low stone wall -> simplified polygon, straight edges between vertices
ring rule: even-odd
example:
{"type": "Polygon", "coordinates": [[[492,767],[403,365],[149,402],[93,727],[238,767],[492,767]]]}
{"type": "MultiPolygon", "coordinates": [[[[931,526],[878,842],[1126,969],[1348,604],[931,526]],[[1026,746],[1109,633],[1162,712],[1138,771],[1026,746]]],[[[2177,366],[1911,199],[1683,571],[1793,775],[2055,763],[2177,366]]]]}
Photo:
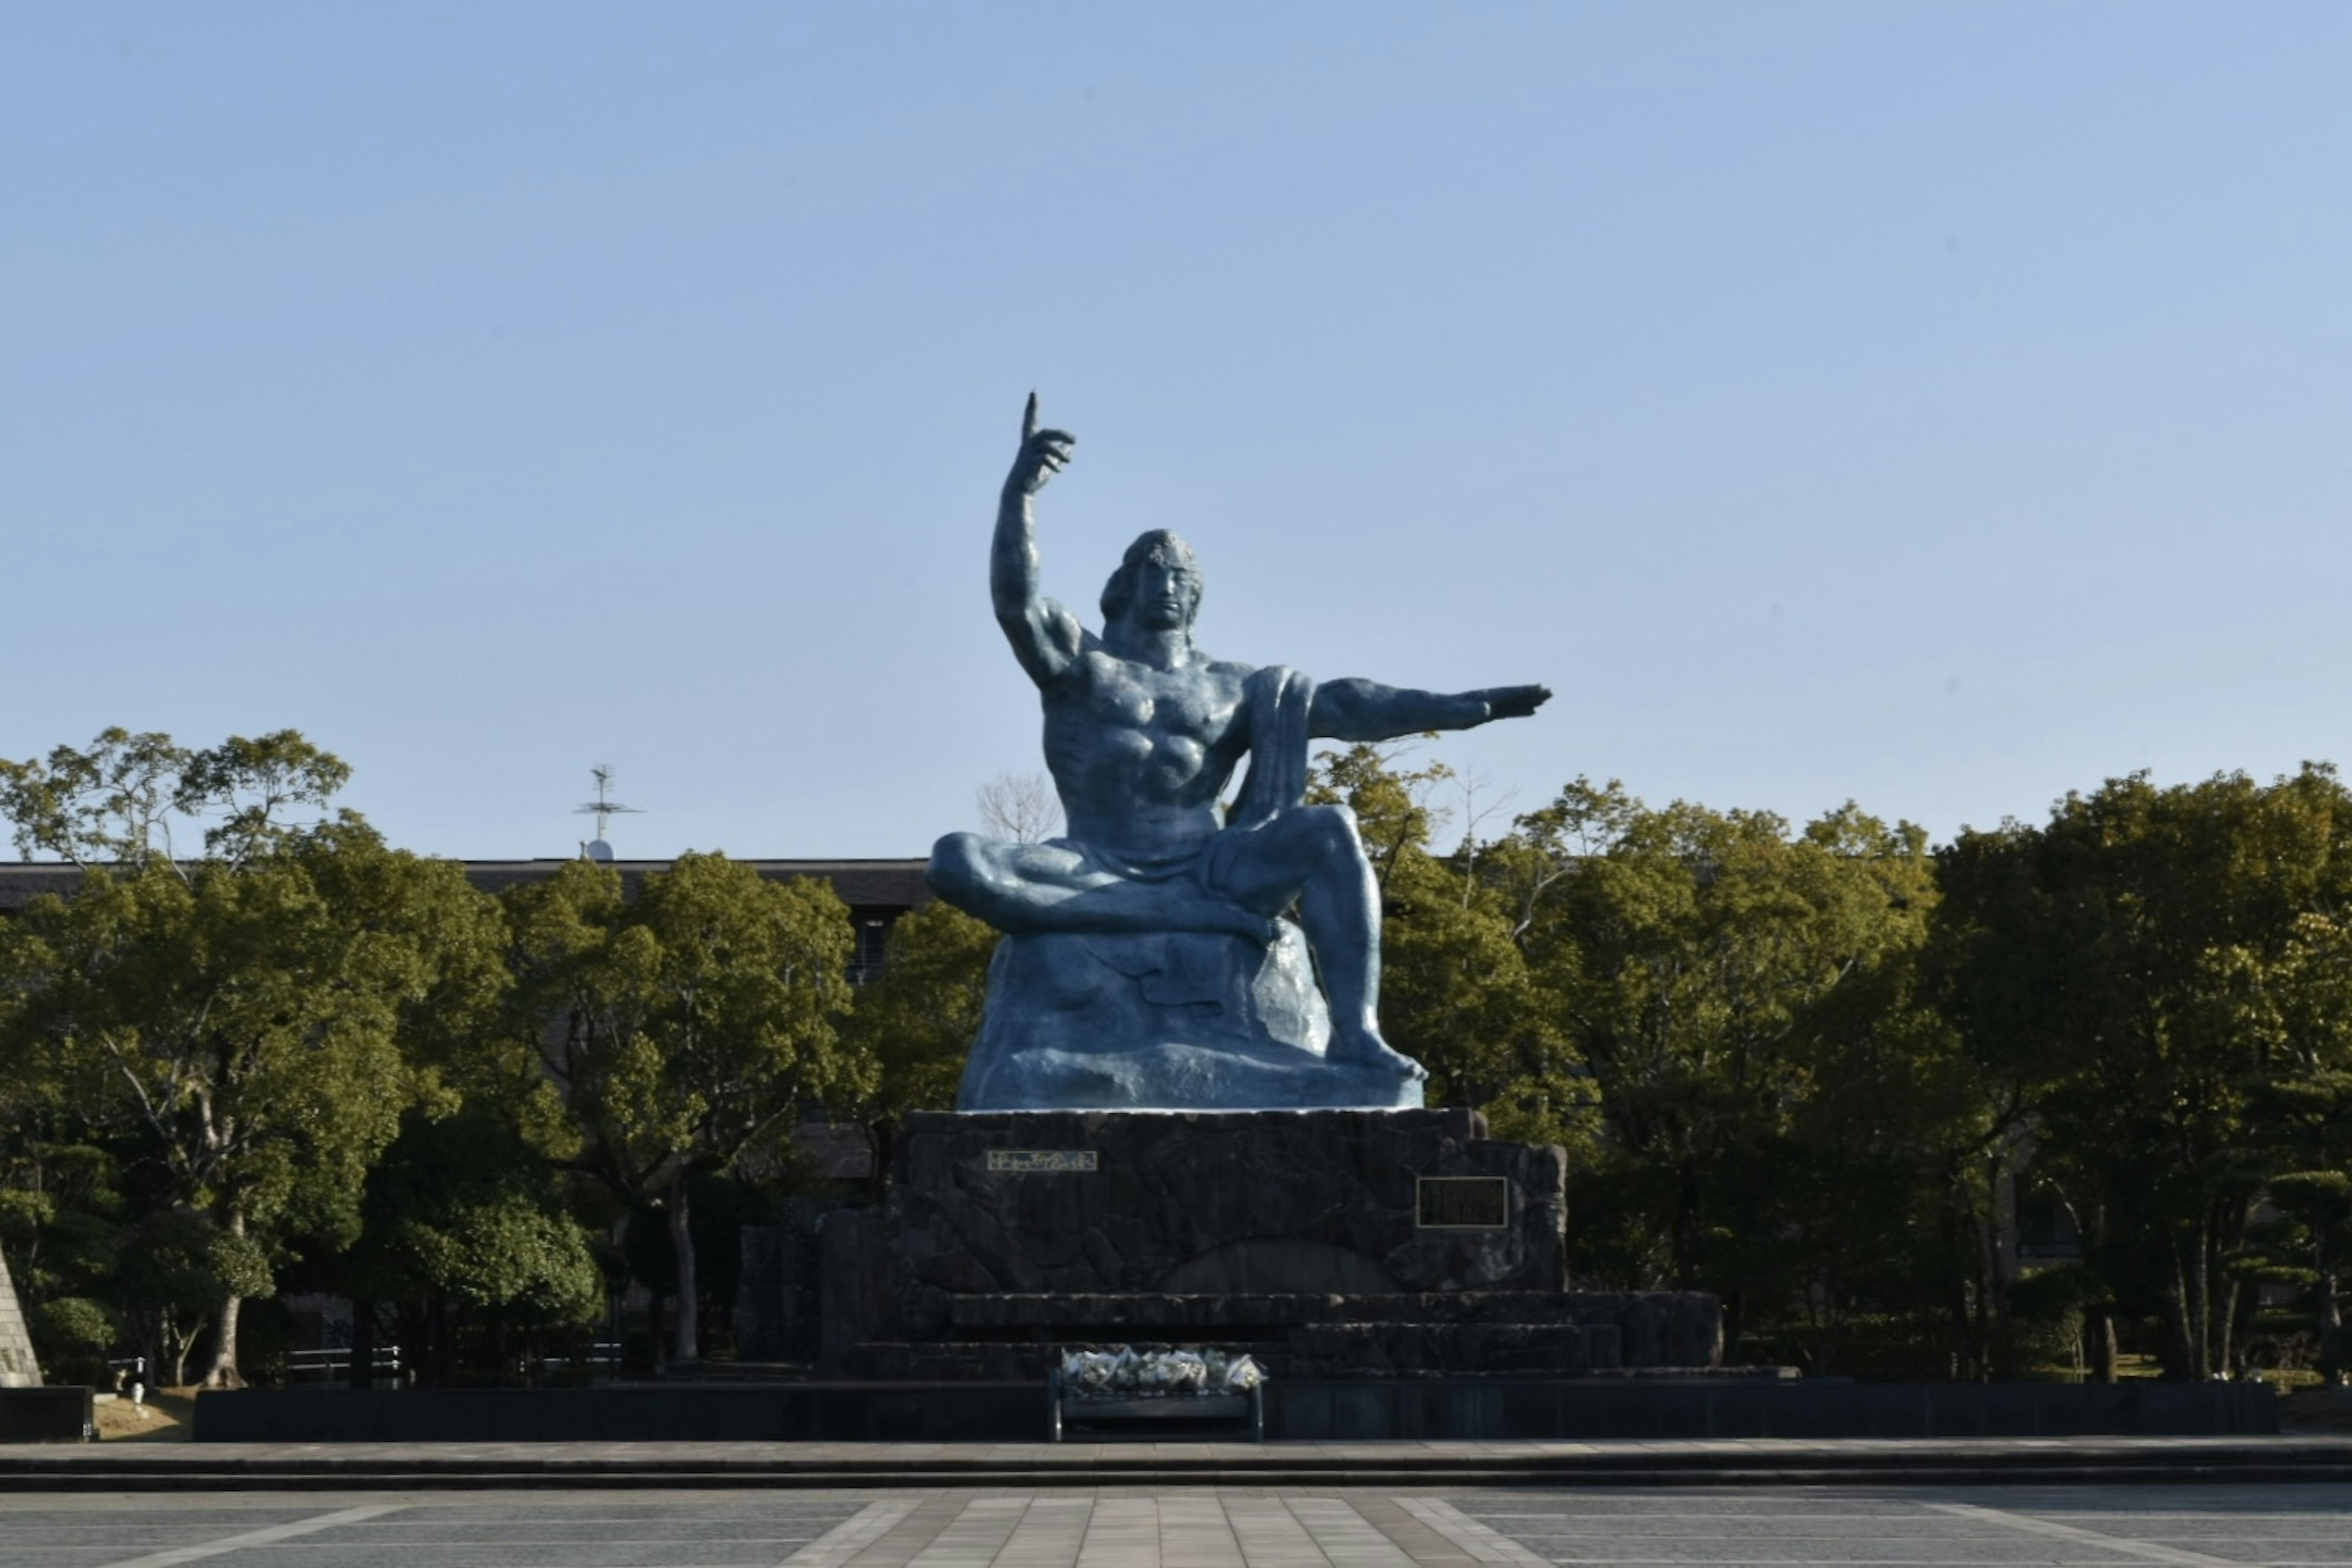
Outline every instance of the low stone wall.
{"type": "Polygon", "coordinates": [[[192,1437],[198,1442],[418,1442],[879,1441],[929,1442],[1044,1440],[1047,1431],[1044,1384],[962,1382],[950,1385],[795,1384],[604,1387],[580,1389],[446,1389],[205,1392],[195,1401],[192,1437]]]}
{"type": "Polygon", "coordinates": [[[95,1403],[93,1390],[86,1386],[55,1385],[0,1388],[0,1443],[79,1442],[87,1440],[93,1430],[95,1403]]]}
{"type": "MultiPolygon", "coordinates": [[[[1266,1384],[1266,1436],[1273,1440],[2032,1437],[2263,1435],[2279,1430],[2276,1395],[2261,1385],[2141,1383],[2117,1385],[1853,1384],[1724,1377],[1675,1381],[1632,1376],[1576,1379],[1274,1380],[1266,1384]]],[[[959,1383],[937,1384],[803,1384],[544,1390],[447,1390],[206,1393],[196,1400],[194,1436],[199,1442],[490,1442],[771,1441],[1035,1442],[1046,1439],[1046,1394],[1043,1383],[959,1383]]]]}
{"type": "Polygon", "coordinates": [[[1267,1384],[1266,1436],[1290,1439],[1577,1439],[2046,1437],[2107,1436],[2222,1436],[2273,1434],[2279,1430],[2277,1397],[2270,1388],[2252,1384],[2144,1383],[2102,1385],[2022,1384],[1874,1384],[1732,1378],[1674,1381],[1637,1378],[1540,1381],[1492,1380],[1278,1381],[1267,1384]]]}

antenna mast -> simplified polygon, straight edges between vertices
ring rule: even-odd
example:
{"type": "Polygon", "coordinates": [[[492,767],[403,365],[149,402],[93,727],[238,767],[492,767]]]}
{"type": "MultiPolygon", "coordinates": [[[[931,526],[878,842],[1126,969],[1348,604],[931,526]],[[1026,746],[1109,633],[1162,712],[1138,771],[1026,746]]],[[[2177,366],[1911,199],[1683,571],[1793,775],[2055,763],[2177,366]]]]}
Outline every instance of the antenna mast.
{"type": "Polygon", "coordinates": [[[614,769],[608,763],[599,763],[591,769],[596,786],[596,798],[574,808],[573,815],[592,815],[597,819],[595,839],[581,846],[583,858],[602,862],[610,862],[614,857],[605,836],[608,817],[614,815],[641,814],[641,809],[613,801],[610,797],[610,786],[614,769]]]}

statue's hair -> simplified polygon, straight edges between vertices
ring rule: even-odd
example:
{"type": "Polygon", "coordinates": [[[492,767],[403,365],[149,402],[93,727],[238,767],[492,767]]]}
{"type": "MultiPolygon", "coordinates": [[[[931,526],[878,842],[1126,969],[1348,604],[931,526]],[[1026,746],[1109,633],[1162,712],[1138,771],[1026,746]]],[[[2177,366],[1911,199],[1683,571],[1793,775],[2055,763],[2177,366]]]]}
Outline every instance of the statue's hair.
{"type": "Polygon", "coordinates": [[[1099,603],[1106,626],[1121,617],[1133,599],[1137,577],[1143,564],[1156,557],[1170,564],[1179,566],[1192,577],[1195,587],[1194,610],[1196,614],[1202,579],[1197,560],[1190,546],[1177,533],[1168,530],[1151,530],[1141,534],[1127,548],[1120,564],[1106,583],[1099,603]]]}

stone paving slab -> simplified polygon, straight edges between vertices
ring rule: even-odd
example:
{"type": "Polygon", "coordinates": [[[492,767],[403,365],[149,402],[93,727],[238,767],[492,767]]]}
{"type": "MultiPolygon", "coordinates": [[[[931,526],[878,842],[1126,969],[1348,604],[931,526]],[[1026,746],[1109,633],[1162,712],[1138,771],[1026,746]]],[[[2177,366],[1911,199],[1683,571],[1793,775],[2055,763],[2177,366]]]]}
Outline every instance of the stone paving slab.
{"type": "Polygon", "coordinates": [[[497,1493],[262,1494],[87,1498],[0,1496],[0,1568],[294,1568],[313,1563],[355,1568],[1445,1568],[1602,1563],[1617,1568],[1833,1564],[1847,1568],[1959,1568],[1963,1565],[2162,1563],[2182,1568],[2352,1568],[2352,1486],[2252,1485],[2155,1489],[2130,1486],[1758,1489],[1518,1489],[1204,1487],[1075,1490],[957,1489],[923,1493],[497,1493]]]}

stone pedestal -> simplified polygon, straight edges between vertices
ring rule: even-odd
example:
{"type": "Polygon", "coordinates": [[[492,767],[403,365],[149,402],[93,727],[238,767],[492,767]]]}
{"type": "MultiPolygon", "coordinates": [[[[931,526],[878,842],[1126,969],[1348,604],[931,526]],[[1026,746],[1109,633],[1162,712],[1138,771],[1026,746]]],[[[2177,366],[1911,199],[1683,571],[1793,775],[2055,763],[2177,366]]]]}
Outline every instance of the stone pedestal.
{"type": "Polygon", "coordinates": [[[1383,1111],[918,1113],[908,1119],[893,1151],[887,1226],[905,1286],[915,1294],[1354,1294],[1564,1288],[1564,1158],[1558,1149],[1487,1140],[1482,1118],[1466,1110],[1383,1111]],[[1423,1196],[1433,1202],[1462,1196],[1502,1199],[1489,1213],[1430,1215],[1457,1224],[1423,1224],[1423,1196]],[[1483,1181],[1484,1193],[1423,1192],[1426,1181],[1483,1181]]]}
{"type": "Polygon", "coordinates": [[[1595,1373],[1658,1366],[1705,1367],[1719,1359],[1720,1312],[1713,1298],[1691,1293],[1619,1295],[1569,1292],[1564,1262],[1564,1159],[1559,1149],[1493,1141],[1474,1111],[1392,1111],[917,1113],[892,1151],[889,1200],[883,1210],[828,1216],[823,1232],[824,1363],[852,1376],[892,1378],[1039,1377],[1064,1346],[1122,1342],[1215,1344],[1249,1350],[1277,1377],[1595,1373]]]}

